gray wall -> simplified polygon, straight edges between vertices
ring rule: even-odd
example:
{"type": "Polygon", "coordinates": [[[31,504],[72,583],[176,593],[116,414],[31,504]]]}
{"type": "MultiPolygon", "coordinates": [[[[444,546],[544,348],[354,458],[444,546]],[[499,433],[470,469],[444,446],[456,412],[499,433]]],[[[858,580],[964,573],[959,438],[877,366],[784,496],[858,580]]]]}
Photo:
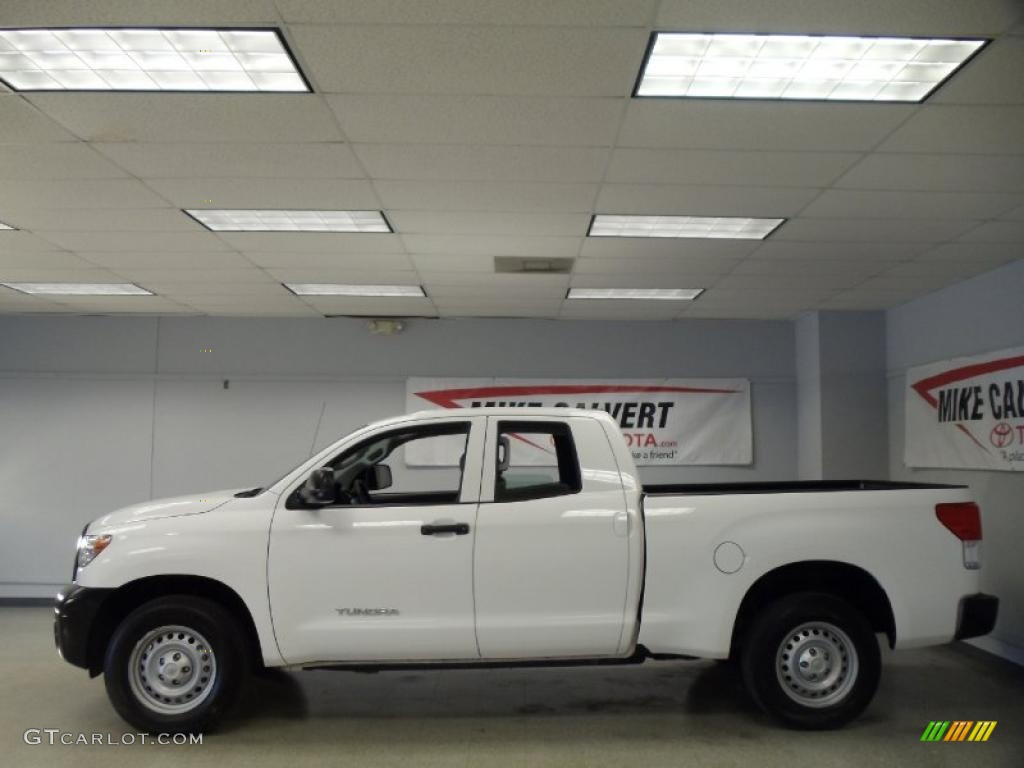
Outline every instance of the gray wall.
{"type": "Polygon", "coordinates": [[[1024,473],[952,470],[910,470],[904,466],[904,396],[906,368],[958,356],[979,354],[1024,344],[1024,261],[1020,261],[889,311],[887,318],[887,348],[890,457],[891,478],[969,484],[983,509],[983,589],[1001,597],[1000,619],[993,635],[976,643],[1024,664],[1024,570],[1021,566],[1021,554],[1024,549],[1024,473]]]}
{"type": "Polygon", "coordinates": [[[409,375],[533,377],[744,377],[752,379],[755,465],[748,467],[649,468],[643,471],[649,482],[790,479],[796,476],[796,409],[793,332],[791,323],[741,321],[617,322],[486,320],[414,321],[397,337],[372,336],[359,320],[8,316],[0,318],[0,515],[7,527],[0,545],[0,596],[48,595],[70,575],[73,542],[86,521],[125,504],[173,494],[267,484],[316,449],[359,425],[404,411],[404,380],[409,375]]]}

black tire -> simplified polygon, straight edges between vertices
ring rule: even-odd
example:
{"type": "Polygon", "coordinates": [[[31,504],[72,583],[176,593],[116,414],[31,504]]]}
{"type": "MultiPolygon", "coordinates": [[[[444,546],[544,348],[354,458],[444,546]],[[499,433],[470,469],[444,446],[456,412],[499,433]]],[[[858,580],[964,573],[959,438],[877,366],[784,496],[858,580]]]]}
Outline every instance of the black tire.
{"type": "Polygon", "coordinates": [[[881,668],[881,659],[877,639],[867,619],[846,601],[829,594],[806,592],[786,596],[764,607],[754,619],[743,641],[740,660],[745,686],[754,700],[765,712],[790,727],[811,730],[837,728],[855,718],[868,706],[878,687],[881,668]]]}
{"type": "Polygon", "coordinates": [[[116,629],[106,650],[104,662],[104,680],[109,699],[121,718],[142,731],[154,733],[197,733],[210,730],[235,701],[248,667],[247,653],[241,629],[230,613],[217,603],[204,598],[185,595],[174,595],[155,599],[140,606],[127,616],[116,629]],[[181,675],[181,696],[166,701],[168,705],[191,708],[186,711],[160,712],[156,692],[147,687],[148,695],[141,690],[152,677],[147,677],[145,661],[151,664],[164,663],[156,657],[164,652],[161,647],[167,649],[168,662],[179,647],[178,656],[186,659],[175,667],[175,675],[181,675]],[[141,646],[142,641],[159,629],[174,627],[183,630],[159,634],[153,642],[166,644],[141,646]],[[139,693],[133,687],[132,657],[139,645],[140,672],[134,683],[139,693]],[[192,667],[182,666],[188,663],[190,651],[197,660],[192,667]],[[157,647],[150,661],[145,649],[157,647]],[[207,645],[208,649],[192,651],[207,645]],[[212,667],[204,667],[208,660],[212,667]]]}

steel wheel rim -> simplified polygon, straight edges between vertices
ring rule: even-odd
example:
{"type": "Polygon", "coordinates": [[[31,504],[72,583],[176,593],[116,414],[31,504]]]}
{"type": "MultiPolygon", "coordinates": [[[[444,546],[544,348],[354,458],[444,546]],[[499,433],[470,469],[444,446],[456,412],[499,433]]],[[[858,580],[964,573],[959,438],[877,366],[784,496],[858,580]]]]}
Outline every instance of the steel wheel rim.
{"type": "Polygon", "coordinates": [[[824,708],[836,704],[848,695],[856,682],[859,670],[859,661],[856,649],[849,636],[840,628],[830,623],[817,621],[804,623],[790,631],[782,640],[776,654],[776,672],[779,684],[788,697],[803,706],[811,708],[824,708]]]}
{"type": "Polygon", "coordinates": [[[179,625],[169,625],[156,628],[146,633],[136,644],[129,658],[129,683],[136,700],[148,709],[161,714],[182,714],[194,710],[208,698],[216,681],[217,671],[216,657],[209,643],[203,635],[191,628],[179,625]]]}

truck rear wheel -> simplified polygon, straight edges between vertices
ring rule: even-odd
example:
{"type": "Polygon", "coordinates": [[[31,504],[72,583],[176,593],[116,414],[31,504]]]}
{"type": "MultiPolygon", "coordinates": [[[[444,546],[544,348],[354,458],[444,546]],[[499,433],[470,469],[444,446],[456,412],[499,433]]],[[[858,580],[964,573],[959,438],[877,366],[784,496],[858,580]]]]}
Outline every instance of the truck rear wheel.
{"type": "Polygon", "coordinates": [[[194,733],[210,729],[234,701],[247,667],[241,633],[231,615],[214,601],[191,596],[168,596],[147,602],[129,614],[115,630],[105,655],[104,676],[107,693],[115,709],[126,721],[144,731],[155,733],[194,733]]]}
{"type": "Polygon", "coordinates": [[[833,595],[807,592],[790,595],[768,605],[755,618],[742,646],[741,663],[745,685],[756,703],[766,712],[790,727],[805,729],[826,729],[839,727],[859,715],[869,704],[878,686],[881,662],[877,640],[867,619],[847,602],[833,595]]]}

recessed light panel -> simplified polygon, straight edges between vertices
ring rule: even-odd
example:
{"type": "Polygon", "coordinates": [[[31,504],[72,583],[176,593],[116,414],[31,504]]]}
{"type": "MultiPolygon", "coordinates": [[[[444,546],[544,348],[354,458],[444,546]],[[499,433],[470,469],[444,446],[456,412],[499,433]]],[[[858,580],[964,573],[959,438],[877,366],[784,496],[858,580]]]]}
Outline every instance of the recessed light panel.
{"type": "Polygon", "coordinates": [[[631,237],[763,239],[781,224],[785,219],[776,218],[712,217],[625,215],[598,214],[593,217],[588,235],[595,237],[631,237]]]}
{"type": "Polygon", "coordinates": [[[660,97],[920,102],[989,41],[981,39],[944,39],[877,37],[670,33],[660,32],[655,35],[636,90],[636,96],[660,97]]]}
{"type": "Polygon", "coordinates": [[[310,89],[276,29],[232,29],[86,28],[58,29],[0,29],[0,78],[13,89],[19,91],[61,90],[134,91],[298,92],[306,92],[310,89]]]}
{"type": "Polygon", "coordinates": [[[7,230],[14,230],[14,227],[12,227],[2,222],[0,222],[0,231],[7,230]]]}
{"type": "Polygon", "coordinates": [[[248,210],[186,209],[186,213],[213,231],[259,231],[388,233],[392,231],[381,211],[309,210],[248,210]]]}
{"type": "Polygon", "coordinates": [[[19,282],[17,283],[0,283],[7,287],[27,294],[38,295],[82,296],[93,295],[105,296],[126,295],[154,295],[149,291],[131,283],[49,283],[19,282]]]}
{"type": "Polygon", "coordinates": [[[677,300],[688,301],[696,299],[705,289],[698,288],[652,289],[628,288],[570,288],[567,299],[644,300],[677,300]]]}
{"type": "Polygon", "coordinates": [[[319,283],[307,284],[284,283],[285,287],[297,295],[306,296],[382,297],[424,298],[425,294],[421,286],[417,285],[367,285],[319,283]]]}

